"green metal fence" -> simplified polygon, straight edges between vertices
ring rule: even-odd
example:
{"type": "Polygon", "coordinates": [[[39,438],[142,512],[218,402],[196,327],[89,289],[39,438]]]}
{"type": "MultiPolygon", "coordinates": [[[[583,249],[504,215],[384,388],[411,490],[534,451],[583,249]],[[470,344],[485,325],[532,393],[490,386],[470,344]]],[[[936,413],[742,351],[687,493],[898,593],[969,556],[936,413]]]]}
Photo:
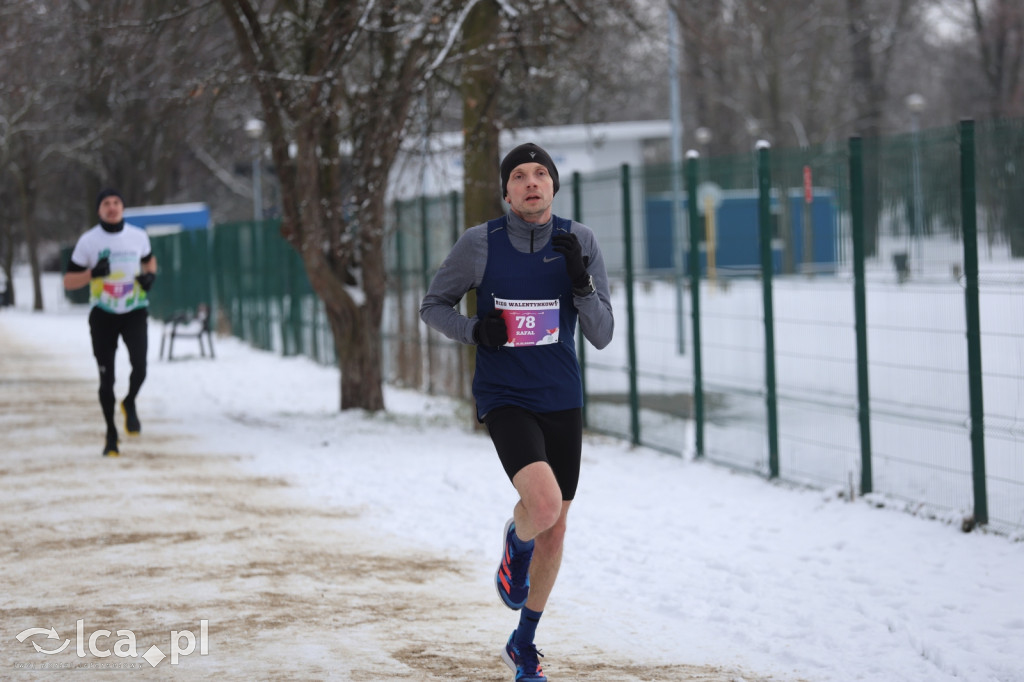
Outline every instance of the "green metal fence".
{"type": "Polygon", "coordinates": [[[210,230],[194,230],[156,237],[151,240],[159,265],[159,286],[152,292],[150,310],[155,318],[167,320],[178,314],[193,315],[200,304],[212,304],[214,324],[220,332],[232,334],[261,349],[273,350],[286,355],[304,355],[326,364],[335,363],[336,357],[332,337],[320,302],[313,293],[299,257],[281,237],[279,221],[221,223],[210,230]]]}
{"type": "MultiPolygon", "coordinates": [[[[581,347],[588,427],[673,453],[696,456],[780,479],[896,500],[940,514],[971,516],[993,528],[1024,530],[1024,164],[1024,121],[997,121],[800,149],[763,149],[732,157],[690,159],[682,166],[624,167],[573,178],[555,198],[555,213],[582,221],[596,231],[609,271],[618,330],[606,350],[581,347]]],[[[152,311],[160,317],[213,300],[220,326],[262,348],[334,362],[333,345],[320,304],[311,293],[298,259],[269,222],[219,225],[206,236],[186,233],[153,239],[162,272],[152,311]]],[[[385,375],[390,382],[441,394],[468,396],[465,350],[420,324],[417,309],[431,277],[463,228],[461,196],[455,194],[395,203],[388,255],[390,272],[384,335],[385,375]]]]}

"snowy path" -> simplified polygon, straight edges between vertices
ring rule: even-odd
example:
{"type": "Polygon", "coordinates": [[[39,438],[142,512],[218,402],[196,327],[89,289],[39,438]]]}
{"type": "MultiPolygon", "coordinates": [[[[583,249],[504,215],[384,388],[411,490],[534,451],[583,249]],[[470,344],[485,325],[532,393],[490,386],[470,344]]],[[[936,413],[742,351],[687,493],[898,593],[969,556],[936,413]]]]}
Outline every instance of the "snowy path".
{"type": "MultiPolygon", "coordinates": [[[[511,680],[497,653],[512,621],[492,593],[476,588],[475,572],[449,556],[428,554],[367,523],[363,509],[324,504],[286,479],[253,467],[250,454],[209,446],[175,416],[159,417],[158,377],[148,383],[142,436],[122,439],[122,458],[101,458],[102,433],[85,328],[75,357],[51,345],[34,348],[0,324],[0,500],[0,678],[53,679],[53,667],[90,670],[80,678],[126,680],[122,666],[135,666],[138,674],[167,676],[170,659],[159,660],[155,668],[141,656],[155,646],[163,656],[178,648],[177,675],[226,680],[511,680]],[[29,628],[56,629],[57,639],[35,634],[20,642],[15,637],[29,628]],[[71,642],[61,653],[46,655],[33,648],[57,649],[66,639],[71,642]],[[203,620],[207,630],[206,653],[201,653],[203,620]],[[198,640],[189,654],[186,630],[198,640]],[[125,657],[132,638],[138,657],[125,657]]],[[[571,640],[572,632],[555,626],[558,653],[546,668],[552,680],[772,680],[716,667],[643,660],[644,651],[602,653],[592,643],[571,640]]]]}

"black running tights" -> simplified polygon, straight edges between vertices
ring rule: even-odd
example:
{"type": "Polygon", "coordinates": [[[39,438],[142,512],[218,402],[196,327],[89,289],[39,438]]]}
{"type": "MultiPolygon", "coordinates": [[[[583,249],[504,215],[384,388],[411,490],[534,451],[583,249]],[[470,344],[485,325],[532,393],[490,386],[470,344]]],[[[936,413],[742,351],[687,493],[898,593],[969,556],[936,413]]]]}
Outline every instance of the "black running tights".
{"type": "Polygon", "coordinates": [[[118,337],[122,338],[128,351],[131,368],[128,393],[124,400],[133,402],[146,376],[148,342],[147,325],[148,314],[145,308],[122,314],[111,314],[95,306],[91,311],[89,319],[93,353],[98,365],[100,383],[99,388],[99,399],[108,429],[115,429],[114,415],[115,405],[114,385],[115,381],[115,355],[118,344],[118,337]]]}

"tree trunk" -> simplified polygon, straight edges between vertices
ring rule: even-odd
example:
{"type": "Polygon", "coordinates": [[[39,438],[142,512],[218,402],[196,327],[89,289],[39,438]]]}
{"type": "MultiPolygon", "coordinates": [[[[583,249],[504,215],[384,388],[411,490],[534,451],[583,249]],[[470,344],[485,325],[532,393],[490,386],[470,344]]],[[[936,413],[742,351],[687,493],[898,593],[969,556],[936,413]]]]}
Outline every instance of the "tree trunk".
{"type": "Polygon", "coordinates": [[[347,355],[338,357],[341,370],[341,409],[361,408],[372,411],[385,409],[383,396],[382,321],[384,303],[387,289],[383,243],[385,208],[383,193],[370,194],[360,218],[368,224],[361,230],[360,261],[362,279],[362,302],[358,307],[357,320],[350,336],[351,340],[347,355]]]}
{"type": "MultiPolygon", "coordinates": [[[[467,18],[464,28],[462,49],[464,56],[461,90],[463,104],[464,156],[463,205],[465,229],[499,216],[503,211],[500,187],[500,130],[495,116],[501,87],[499,57],[497,51],[488,48],[500,27],[498,3],[493,0],[485,0],[474,7],[467,18]]],[[[463,348],[466,381],[462,382],[462,396],[469,395],[468,381],[475,371],[475,347],[470,345],[463,348]]],[[[477,306],[475,292],[471,291],[467,296],[467,315],[475,316],[477,306]]]]}
{"type": "Polygon", "coordinates": [[[32,177],[33,167],[27,153],[23,155],[21,171],[12,174],[16,177],[18,184],[19,209],[22,227],[24,233],[30,267],[33,286],[33,310],[40,311],[44,309],[41,280],[41,270],[38,251],[38,238],[32,223],[32,216],[34,212],[34,201],[32,177]]]}
{"type": "Polygon", "coordinates": [[[372,311],[364,307],[359,309],[353,328],[349,327],[350,321],[334,313],[327,307],[327,317],[332,329],[340,372],[340,410],[357,408],[372,411],[384,410],[381,372],[382,360],[379,319],[375,325],[371,319],[372,311]],[[350,339],[346,344],[342,339],[350,339]]]}
{"type": "Polygon", "coordinates": [[[717,30],[714,24],[716,3],[697,2],[684,7],[682,2],[675,2],[667,20],[679,22],[683,53],[683,69],[685,74],[684,91],[692,103],[694,120],[697,126],[710,126],[713,119],[712,89],[708,83],[708,75],[709,65],[715,63],[715,58],[710,54],[713,50],[713,42],[717,30]]]}
{"type": "MultiPolygon", "coordinates": [[[[1024,258],[1024,168],[1005,178],[1011,183],[1010,188],[1002,194],[1002,200],[998,202],[1003,205],[1001,222],[1007,233],[1012,258],[1024,258]]],[[[1006,126],[1001,130],[1004,137],[1002,141],[1002,157],[1000,166],[1004,169],[1019,168],[1019,160],[1024,157],[1024,129],[1006,126]]]]}
{"type": "MultiPolygon", "coordinates": [[[[1015,212],[1007,228],[1008,232],[1011,257],[1019,259],[1024,258],[1024,214],[1015,212]]],[[[1018,208],[1024,210],[1024,200],[1020,199],[1018,194],[1018,198],[1012,198],[1008,200],[1009,207],[1013,209],[1015,204],[1019,205],[1018,208]]]]}
{"type": "MultiPolygon", "coordinates": [[[[300,250],[311,286],[317,296],[324,304],[325,313],[330,327],[340,373],[340,410],[360,408],[371,411],[383,410],[381,325],[384,295],[384,284],[377,285],[360,294],[360,303],[347,290],[344,281],[347,273],[336,271],[318,249],[300,250]]],[[[377,280],[383,277],[383,260],[381,256],[379,266],[364,263],[364,277],[377,280]]]]}
{"type": "Polygon", "coordinates": [[[477,4],[471,11],[465,23],[463,45],[464,63],[461,84],[461,92],[463,103],[464,155],[464,202],[465,227],[473,226],[502,214],[502,205],[499,178],[500,149],[498,124],[495,115],[501,86],[497,51],[488,48],[500,25],[498,4],[493,0],[487,0],[477,4]]]}
{"type": "Polygon", "coordinates": [[[977,38],[982,67],[989,93],[988,115],[995,118],[1013,115],[1013,106],[1021,78],[1021,70],[1024,63],[1024,9],[1005,0],[998,0],[988,5],[987,15],[977,0],[971,1],[974,28],[977,38]]]}
{"type": "Polygon", "coordinates": [[[14,288],[13,273],[15,241],[14,221],[0,214],[0,253],[3,259],[2,266],[5,277],[5,293],[7,297],[6,302],[14,306],[16,293],[14,288]]]}

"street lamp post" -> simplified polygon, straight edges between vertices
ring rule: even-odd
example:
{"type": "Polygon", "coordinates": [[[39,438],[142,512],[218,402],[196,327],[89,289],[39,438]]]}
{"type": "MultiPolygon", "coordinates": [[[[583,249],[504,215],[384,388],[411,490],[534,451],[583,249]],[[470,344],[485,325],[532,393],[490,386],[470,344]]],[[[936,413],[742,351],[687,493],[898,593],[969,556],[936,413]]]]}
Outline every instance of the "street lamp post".
{"type": "Polygon", "coordinates": [[[911,226],[911,241],[915,247],[915,259],[918,263],[918,267],[923,270],[923,266],[920,241],[923,235],[923,202],[921,184],[919,127],[919,118],[926,105],[924,97],[916,92],[906,96],[905,105],[911,114],[912,124],[912,164],[913,220],[911,226]]]}
{"type": "Polygon", "coordinates": [[[254,142],[252,163],[253,185],[253,220],[258,222],[263,220],[262,183],[261,173],[262,167],[261,159],[262,153],[262,137],[265,127],[264,121],[253,118],[247,121],[245,125],[245,132],[254,142]]]}
{"type": "Polygon", "coordinates": [[[759,136],[761,132],[760,120],[748,116],[745,124],[745,128],[751,143],[752,155],[752,187],[757,188],[758,184],[757,161],[757,143],[760,141],[759,136]]]}
{"type": "Polygon", "coordinates": [[[709,155],[708,145],[710,142],[713,135],[711,130],[704,126],[699,126],[694,132],[697,143],[700,145],[702,154],[707,158],[709,155]]]}
{"type": "Polygon", "coordinates": [[[683,163],[682,145],[683,129],[679,77],[679,58],[680,46],[678,18],[670,9],[668,19],[669,78],[671,129],[671,153],[673,239],[678,241],[679,262],[673,264],[676,275],[676,308],[678,325],[677,330],[678,353],[685,354],[685,336],[683,307],[684,303],[683,282],[687,249],[687,230],[683,229],[682,199],[682,185],[683,163]]]}

